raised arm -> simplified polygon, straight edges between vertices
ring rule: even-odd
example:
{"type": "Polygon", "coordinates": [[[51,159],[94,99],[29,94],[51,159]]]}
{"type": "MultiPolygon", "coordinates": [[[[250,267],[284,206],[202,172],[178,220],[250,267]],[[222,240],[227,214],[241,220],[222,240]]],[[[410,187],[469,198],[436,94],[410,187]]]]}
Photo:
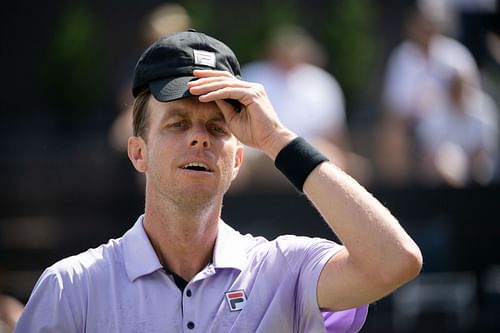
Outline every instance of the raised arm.
{"type": "MultiPolygon", "coordinates": [[[[351,308],[380,299],[415,277],[420,271],[422,264],[422,258],[419,248],[389,211],[361,185],[335,165],[329,162],[323,162],[313,169],[304,182],[303,190],[346,248],[330,259],[321,273],[317,291],[318,303],[321,308],[333,311],[351,308]]],[[[278,132],[268,151],[273,160],[290,141],[289,136],[278,132]]],[[[299,164],[306,162],[300,160],[305,157],[298,153],[294,163],[299,164]]]]}
{"type": "Polygon", "coordinates": [[[344,309],[372,302],[381,298],[415,277],[421,269],[422,257],[419,248],[403,229],[391,213],[374,197],[352,178],[330,163],[321,163],[309,176],[304,185],[304,191],[345,246],[345,249],[332,258],[321,273],[318,288],[318,302],[320,307],[332,310],[344,309]]]}
{"type": "MultiPolygon", "coordinates": [[[[306,178],[302,189],[346,248],[331,258],[321,273],[317,290],[319,307],[333,311],[350,308],[372,302],[383,297],[415,277],[420,271],[422,264],[422,257],[418,247],[388,210],[364,188],[352,178],[330,162],[321,162],[306,178]]],[[[229,73],[210,71],[195,71],[195,75],[201,79],[190,83],[191,93],[200,96],[200,101],[208,102],[215,101],[222,111],[231,130],[239,140],[245,144],[260,149],[274,160],[284,147],[298,136],[280,124],[262,86],[234,79],[229,73]],[[228,98],[239,100],[243,111],[239,112],[222,100],[228,98]]],[[[295,163],[300,164],[306,162],[298,153],[295,163]]]]}

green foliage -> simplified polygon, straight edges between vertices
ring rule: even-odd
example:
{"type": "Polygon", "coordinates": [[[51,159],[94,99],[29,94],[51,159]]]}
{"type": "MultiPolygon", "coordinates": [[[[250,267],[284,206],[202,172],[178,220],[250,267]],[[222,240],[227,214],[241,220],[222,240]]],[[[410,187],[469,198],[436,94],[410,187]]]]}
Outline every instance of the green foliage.
{"type": "Polygon", "coordinates": [[[303,26],[314,36],[327,52],[328,64],[328,70],[336,77],[345,93],[348,104],[359,97],[366,88],[365,84],[371,75],[377,51],[374,27],[374,9],[370,0],[342,0],[330,1],[324,0],[306,1],[292,0],[288,1],[276,0],[256,0],[249,2],[237,2],[225,0],[189,0],[184,4],[193,17],[196,27],[207,32],[214,33],[228,43],[236,53],[242,64],[246,63],[262,56],[262,47],[270,31],[279,26],[286,24],[295,24],[303,26]]]}
{"type": "Polygon", "coordinates": [[[104,73],[103,68],[104,61],[102,44],[99,37],[98,25],[91,11],[83,5],[67,9],[63,14],[47,51],[45,64],[43,71],[47,84],[46,88],[51,104],[64,113],[74,115],[86,111],[92,102],[99,97],[103,86],[102,82],[104,73]]]}
{"type": "Polygon", "coordinates": [[[365,87],[365,83],[372,73],[372,69],[374,65],[376,46],[375,47],[376,39],[373,20],[373,10],[369,0],[338,0],[328,9],[329,15],[329,19],[325,20],[322,29],[325,33],[324,41],[331,59],[331,69],[339,81],[348,99],[353,99],[358,97],[365,87]]]}

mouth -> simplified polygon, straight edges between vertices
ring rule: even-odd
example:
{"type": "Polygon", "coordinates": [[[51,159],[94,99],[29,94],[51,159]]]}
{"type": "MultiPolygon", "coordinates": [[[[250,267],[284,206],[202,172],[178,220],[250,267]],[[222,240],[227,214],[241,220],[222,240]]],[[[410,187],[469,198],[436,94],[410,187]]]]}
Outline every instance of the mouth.
{"type": "Polygon", "coordinates": [[[183,166],[182,165],[182,169],[186,170],[202,172],[212,172],[212,171],[207,164],[199,162],[190,162],[183,166]]]}

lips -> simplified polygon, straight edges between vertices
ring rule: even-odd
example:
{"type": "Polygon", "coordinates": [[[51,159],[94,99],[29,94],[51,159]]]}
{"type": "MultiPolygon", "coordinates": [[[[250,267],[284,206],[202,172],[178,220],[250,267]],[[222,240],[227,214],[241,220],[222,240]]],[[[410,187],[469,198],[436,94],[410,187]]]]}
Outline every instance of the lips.
{"type": "Polygon", "coordinates": [[[208,165],[204,163],[200,162],[190,162],[181,167],[183,168],[182,169],[195,171],[212,172],[212,171],[208,165]]]}

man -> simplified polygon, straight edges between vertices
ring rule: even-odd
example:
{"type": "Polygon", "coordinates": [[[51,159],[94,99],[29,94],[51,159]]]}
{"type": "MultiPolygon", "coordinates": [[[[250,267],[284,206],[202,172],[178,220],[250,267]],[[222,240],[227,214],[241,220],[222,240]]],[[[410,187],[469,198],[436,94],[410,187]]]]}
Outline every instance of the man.
{"type": "Polygon", "coordinates": [[[457,72],[470,78],[472,84],[479,86],[479,71],[472,55],[466,47],[457,41],[442,34],[439,22],[439,12],[432,7],[428,7],[425,3],[432,4],[441,3],[436,1],[419,1],[407,9],[404,20],[405,39],[393,49],[388,59],[382,94],[383,106],[383,113],[377,131],[377,140],[375,158],[380,174],[380,178],[385,183],[399,186],[420,182],[418,166],[421,158],[418,144],[415,137],[415,129],[421,122],[434,117],[435,106],[446,100],[448,78],[452,73],[457,72]]]}
{"type": "Polygon", "coordinates": [[[47,269],[37,283],[15,332],[325,332],[321,311],[337,311],[353,308],[375,301],[414,277],[421,268],[421,255],[417,246],[404,231],[387,209],[351,178],[325,159],[319,152],[282,125],[275,114],[262,86],[240,80],[238,60],[226,45],[202,33],[188,31],[163,37],[146,50],[136,66],[133,93],[136,98],[134,108],[134,136],[128,140],[128,153],[134,167],[146,176],[145,213],[123,237],[74,257],[67,258],[47,269]],[[293,236],[282,236],[273,241],[238,233],[220,219],[223,197],[236,175],[243,159],[241,143],[261,150],[268,155],[300,191],[304,191],[342,241],[343,247],[327,240],[293,236]]]}
{"type": "MultiPolygon", "coordinates": [[[[242,74],[246,81],[257,82],[264,85],[267,96],[271,102],[282,124],[318,148],[336,165],[344,170],[349,170],[351,176],[355,176],[352,167],[361,163],[348,163],[354,155],[349,152],[349,134],[347,130],[343,91],[333,76],[322,68],[326,58],[321,46],[309,33],[299,26],[284,25],[272,30],[263,50],[265,57],[251,62],[242,67],[242,74]]],[[[262,151],[247,148],[244,153],[245,161],[236,180],[231,187],[231,191],[264,187],[268,191],[275,189],[290,189],[286,179],[280,176],[273,164],[262,151]],[[259,174],[258,178],[252,175],[259,174]]]]}

